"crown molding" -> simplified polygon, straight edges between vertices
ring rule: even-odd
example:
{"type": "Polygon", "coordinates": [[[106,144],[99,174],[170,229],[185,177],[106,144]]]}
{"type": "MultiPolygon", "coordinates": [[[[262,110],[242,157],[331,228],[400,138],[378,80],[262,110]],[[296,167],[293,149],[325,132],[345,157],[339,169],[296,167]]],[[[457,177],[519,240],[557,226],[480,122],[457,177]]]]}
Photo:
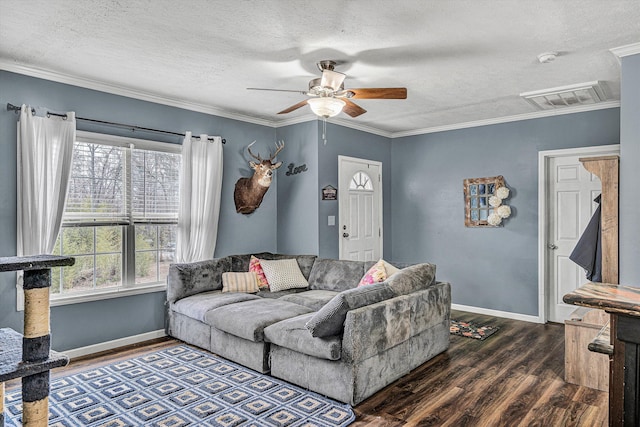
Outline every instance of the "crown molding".
{"type": "Polygon", "coordinates": [[[278,128],[307,122],[314,121],[318,118],[313,114],[305,114],[305,115],[276,121],[272,123],[272,127],[278,128]]]}
{"type": "Polygon", "coordinates": [[[349,120],[343,119],[330,118],[326,122],[333,124],[357,130],[388,138],[392,138],[393,133],[366,125],[349,120]]]}
{"type": "MultiPolygon", "coordinates": [[[[327,122],[331,124],[354,129],[381,136],[391,138],[392,133],[348,120],[344,119],[328,118],[327,122]]],[[[312,121],[319,121],[323,119],[313,114],[307,114],[302,116],[275,122],[275,127],[277,128],[312,121]]]]}
{"type": "Polygon", "coordinates": [[[271,127],[276,127],[273,121],[226,111],[222,109],[203,104],[191,102],[141,91],[126,87],[86,78],[34,67],[22,65],[0,58],[0,70],[12,72],[42,79],[99,91],[164,105],[217,116],[240,121],[271,127]]]}
{"type": "Polygon", "coordinates": [[[640,42],[609,49],[613,54],[619,58],[637,54],[640,54],[640,42]]]}
{"type": "Polygon", "coordinates": [[[569,107],[556,110],[548,110],[522,114],[482,120],[425,128],[393,133],[391,138],[398,138],[417,135],[449,131],[461,129],[485,126],[520,121],[578,113],[603,109],[620,108],[620,101],[608,101],[595,104],[573,107],[569,107]]]}
{"type": "MultiPolygon", "coordinates": [[[[23,65],[0,58],[0,70],[8,71],[43,79],[141,100],[240,121],[275,128],[306,122],[320,119],[316,116],[310,114],[280,121],[275,121],[229,112],[216,107],[162,96],[121,86],[43,69],[23,65]]],[[[399,132],[391,132],[376,128],[349,120],[332,118],[328,119],[329,123],[389,138],[396,138],[497,124],[596,110],[620,107],[620,101],[610,101],[590,105],[564,108],[559,110],[549,110],[510,116],[431,127],[399,132]]],[[[640,52],[640,43],[610,49],[614,54],[624,56],[640,52]]]]}

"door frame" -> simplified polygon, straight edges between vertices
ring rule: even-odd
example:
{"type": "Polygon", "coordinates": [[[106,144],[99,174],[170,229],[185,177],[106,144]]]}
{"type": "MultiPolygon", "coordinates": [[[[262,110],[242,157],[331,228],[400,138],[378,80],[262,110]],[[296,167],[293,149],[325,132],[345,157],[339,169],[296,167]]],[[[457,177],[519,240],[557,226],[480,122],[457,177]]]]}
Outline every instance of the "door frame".
{"type": "Polygon", "coordinates": [[[377,165],[379,168],[379,194],[380,198],[379,207],[379,223],[380,231],[379,242],[380,258],[383,258],[384,253],[383,252],[384,245],[383,244],[384,237],[383,214],[383,208],[384,204],[383,199],[383,182],[382,178],[383,164],[381,161],[377,161],[341,155],[339,155],[338,158],[338,227],[339,259],[343,259],[342,231],[340,227],[341,222],[340,191],[348,191],[348,188],[344,189],[340,189],[342,178],[342,163],[345,161],[360,163],[364,165],[377,165]]]}
{"type": "Polygon", "coordinates": [[[539,151],[538,156],[538,289],[539,293],[538,302],[538,323],[546,323],[548,314],[547,312],[548,296],[547,287],[549,286],[548,263],[546,246],[548,235],[549,213],[549,207],[547,202],[549,195],[549,164],[551,158],[563,157],[576,155],[588,157],[620,153],[620,144],[608,145],[539,151]]]}

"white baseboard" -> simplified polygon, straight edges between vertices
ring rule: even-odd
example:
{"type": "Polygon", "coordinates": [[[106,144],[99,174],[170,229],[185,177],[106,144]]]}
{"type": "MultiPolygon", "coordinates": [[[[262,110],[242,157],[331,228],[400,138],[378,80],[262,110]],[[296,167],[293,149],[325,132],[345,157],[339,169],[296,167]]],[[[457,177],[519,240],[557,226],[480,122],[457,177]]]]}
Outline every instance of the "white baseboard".
{"type": "Polygon", "coordinates": [[[525,321],[535,323],[544,323],[538,316],[528,315],[510,312],[496,310],[464,305],[458,304],[452,304],[451,309],[486,315],[517,320],[525,321]]]}
{"type": "Polygon", "coordinates": [[[162,329],[132,336],[125,337],[92,345],[69,350],[61,351],[71,359],[114,349],[166,336],[165,330],[162,329]]]}

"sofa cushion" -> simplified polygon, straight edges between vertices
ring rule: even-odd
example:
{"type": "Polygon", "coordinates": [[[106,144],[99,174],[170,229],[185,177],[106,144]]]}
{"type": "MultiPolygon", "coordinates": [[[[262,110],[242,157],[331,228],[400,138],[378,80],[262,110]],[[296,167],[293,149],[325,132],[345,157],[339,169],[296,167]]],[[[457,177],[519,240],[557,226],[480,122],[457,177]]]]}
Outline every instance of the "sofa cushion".
{"type": "MultiPolygon", "coordinates": [[[[241,254],[239,255],[230,255],[229,257],[231,265],[231,271],[240,272],[245,272],[249,270],[250,261],[252,254],[241,254]]],[[[252,255],[258,258],[262,258],[269,259],[275,255],[266,251],[261,253],[255,253],[252,255]]]]}
{"type": "MultiPolygon", "coordinates": [[[[308,280],[312,267],[317,257],[314,255],[297,255],[275,254],[269,252],[253,253],[256,258],[269,260],[290,259],[296,259],[297,262],[304,277],[308,280]]],[[[251,254],[244,255],[233,255],[229,256],[229,261],[231,265],[230,271],[243,272],[248,271],[250,262],[251,254]]]]}
{"type": "Polygon", "coordinates": [[[391,298],[395,296],[393,291],[386,282],[381,282],[344,291],[338,294],[309,319],[306,326],[313,337],[324,337],[341,334],[348,310],[359,308],[391,298]]]}
{"type": "Polygon", "coordinates": [[[385,281],[393,291],[396,296],[402,295],[406,295],[419,290],[425,289],[435,281],[436,266],[433,264],[424,263],[420,264],[417,264],[407,267],[390,277],[385,281]]]}
{"type": "Polygon", "coordinates": [[[296,255],[295,258],[305,279],[309,280],[310,273],[317,257],[318,256],[312,255],[296,255]]]}
{"type": "Polygon", "coordinates": [[[360,261],[325,259],[317,258],[314,264],[309,277],[310,290],[325,290],[341,292],[350,289],[355,288],[364,274],[364,263],[360,261]]]}
{"type": "Polygon", "coordinates": [[[334,291],[318,290],[310,290],[281,297],[281,300],[295,303],[309,308],[315,311],[319,310],[335,296],[338,293],[334,291]]]}
{"type": "Polygon", "coordinates": [[[223,293],[218,290],[216,291],[204,292],[181,299],[176,302],[172,305],[174,311],[205,323],[206,313],[209,311],[228,304],[258,299],[260,299],[258,296],[244,293],[223,293]]]}
{"type": "Polygon", "coordinates": [[[279,346],[283,347],[318,358],[330,360],[339,360],[341,357],[341,336],[320,337],[316,338],[311,336],[305,326],[306,322],[314,315],[311,313],[281,321],[265,328],[264,331],[265,340],[279,346]]]}
{"type": "Polygon", "coordinates": [[[305,288],[292,288],[294,289],[289,289],[281,291],[272,292],[267,289],[260,290],[257,294],[259,297],[273,299],[278,299],[282,297],[299,293],[305,292],[309,289],[305,288]]]}
{"type": "Polygon", "coordinates": [[[203,292],[216,290],[222,288],[222,281],[221,277],[224,272],[231,271],[231,257],[225,257],[190,263],[179,263],[171,264],[169,271],[167,294],[167,302],[173,302],[187,296],[197,294],[203,292]]]}
{"type": "Polygon", "coordinates": [[[269,284],[269,289],[274,292],[295,288],[308,288],[308,283],[306,279],[303,275],[296,260],[294,259],[268,260],[261,259],[260,262],[266,277],[269,284]]]}
{"type": "Polygon", "coordinates": [[[257,293],[259,290],[257,276],[254,272],[225,272],[222,276],[223,287],[222,292],[225,293],[230,292],[253,293],[257,293]]]}
{"type": "Polygon", "coordinates": [[[241,338],[256,342],[264,341],[264,328],[280,321],[293,317],[312,312],[311,309],[290,302],[273,299],[260,299],[249,301],[224,306],[207,313],[205,320],[206,323],[218,329],[241,338]]]}

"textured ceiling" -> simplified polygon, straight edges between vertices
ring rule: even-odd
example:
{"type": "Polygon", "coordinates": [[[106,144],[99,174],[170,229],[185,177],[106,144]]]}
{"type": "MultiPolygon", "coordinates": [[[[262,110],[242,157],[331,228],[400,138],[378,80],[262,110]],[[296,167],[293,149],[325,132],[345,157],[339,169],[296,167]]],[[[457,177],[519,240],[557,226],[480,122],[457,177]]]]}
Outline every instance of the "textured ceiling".
{"type": "Polygon", "coordinates": [[[309,79],[320,76],[315,64],[318,60],[333,59],[341,63],[337,70],[348,74],[344,87],[408,87],[408,100],[358,100],[368,113],[354,119],[342,114],[338,118],[392,134],[535,112],[535,108],[518,96],[522,92],[596,80],[605,81],[610,101],[619,99],[620,64],[608,49],[640,42],[640,2],[636,0],[508,0],[464,1],[419,0],[279,1],[149,0],[0,0],[0,68],[11,70],[32,70],[79,79],[85,85],[100,84],[123,90],[209,108],[216,111],[278,123],[312,116],[307,106],[285,116],[277,112],[305,98],[299,93],[247,91],[247,87],[306,90],[309,79]],[[535,57],[545,51],[559,51],[556,61],[542,65],[535,57]]]}

